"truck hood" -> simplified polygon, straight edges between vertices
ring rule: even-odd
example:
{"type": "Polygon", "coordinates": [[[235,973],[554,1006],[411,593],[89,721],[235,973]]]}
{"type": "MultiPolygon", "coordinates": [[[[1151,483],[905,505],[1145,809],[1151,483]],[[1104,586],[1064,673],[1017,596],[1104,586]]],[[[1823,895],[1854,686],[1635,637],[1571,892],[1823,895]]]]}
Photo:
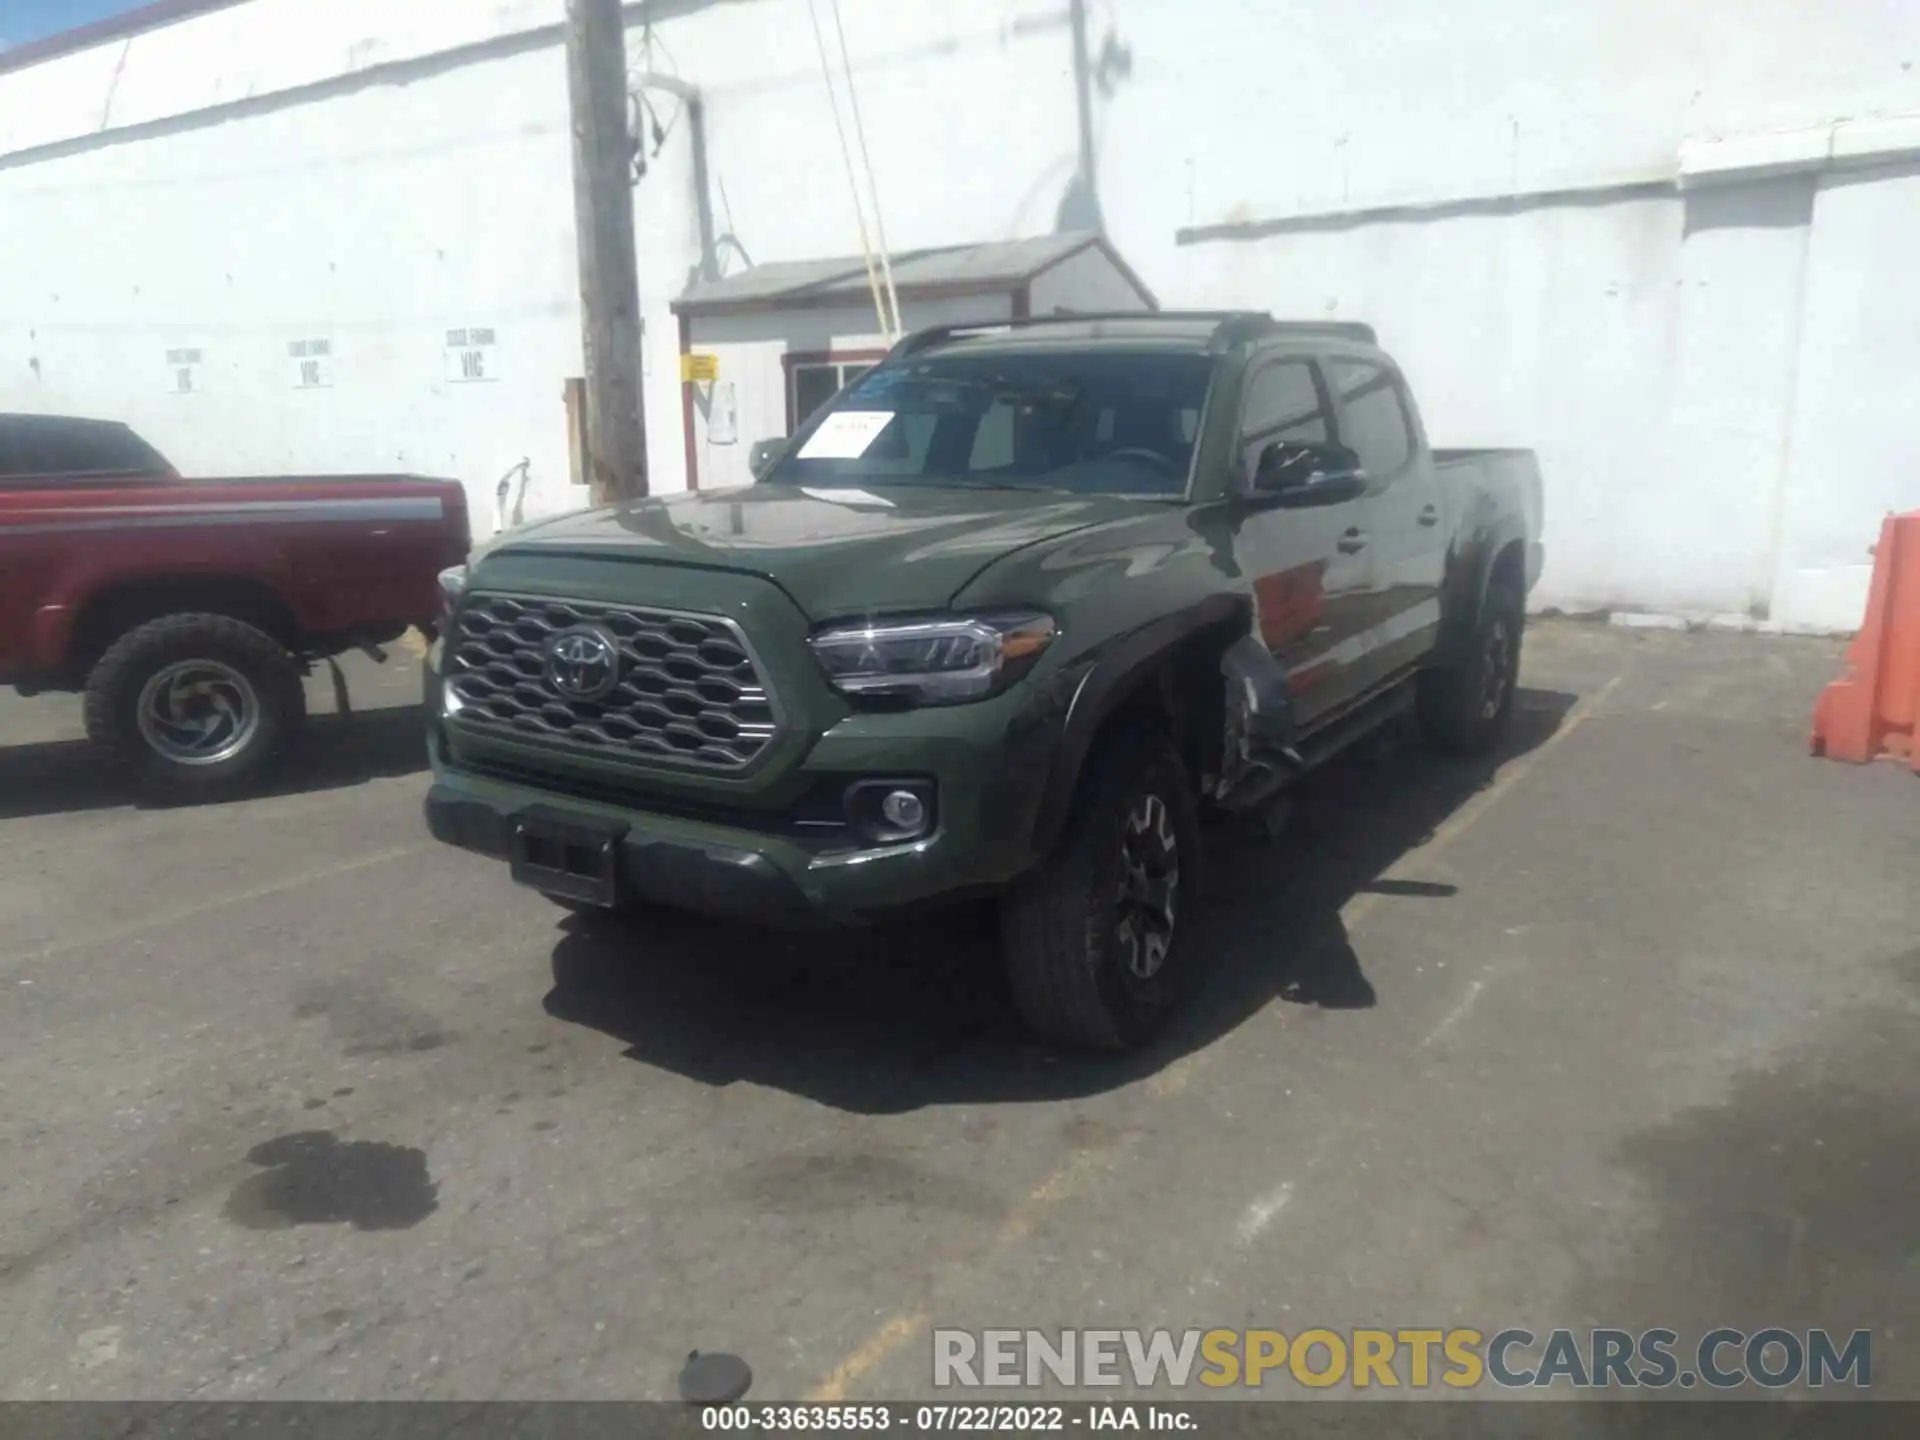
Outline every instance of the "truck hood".
{"type": "Polygon", "coordinates": [[[815,621],[849,614],[940,608],[986,566],[1003,555],[1092,526],[1166,508],[1164,500],[971,487],[881,486],[856,490],[764,484],[631,502],[539,522],[490,547],[489,554],[567,553],[754,574],[779,586],[815,621]]]}

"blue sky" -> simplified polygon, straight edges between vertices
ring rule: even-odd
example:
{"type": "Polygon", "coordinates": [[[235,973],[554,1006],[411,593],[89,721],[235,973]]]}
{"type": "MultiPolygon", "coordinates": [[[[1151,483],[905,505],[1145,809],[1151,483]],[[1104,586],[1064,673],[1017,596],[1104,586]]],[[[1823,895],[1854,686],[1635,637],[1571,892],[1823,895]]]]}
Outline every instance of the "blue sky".
{"type": "Polygon", "coordinates": [[[139,7],[146,0],[0,0],[0,43],[18,45],[139,7]]]}

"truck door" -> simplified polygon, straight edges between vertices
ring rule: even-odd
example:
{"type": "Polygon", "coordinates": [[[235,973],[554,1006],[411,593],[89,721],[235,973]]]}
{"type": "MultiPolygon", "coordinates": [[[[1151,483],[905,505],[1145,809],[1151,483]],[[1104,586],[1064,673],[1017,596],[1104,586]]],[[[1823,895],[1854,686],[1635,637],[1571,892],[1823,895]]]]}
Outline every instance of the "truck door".
{"type": "Polygon", "coordinates": [[[1364,506],[1373,562],[1363,622],[1365,651],[1361,683],[1370,687],[1384,682],[1430,653],[1438,638],[1441,591],[1450,531],[1431,459],[1399,376],[1390,367],[1366,360],[1331,357],[1324,364],[1336,398],[1339,441],[1355,452],[1370,480],[1364,506]]]}
{"type": "MultiPolygon", "coordinates": [[[[1261,638],[1287,671],[1296,719],[1303,727],[1328,714],[1357,693],[1363,609],[1371,574],[1363,496],[1330,503],[1300,506],[1250,506],[1241,513],[1234,532],[1234,557],[1253,588],[1261,638]]],[[[1318,365],[1309,358],[1281,354],[1257,360],[1245,384],[1240,421],[1238,483],[1244,490],[1262,449],[1274,442],[1325,443],[1333,439],[1332,401],[1318,365]]]]}

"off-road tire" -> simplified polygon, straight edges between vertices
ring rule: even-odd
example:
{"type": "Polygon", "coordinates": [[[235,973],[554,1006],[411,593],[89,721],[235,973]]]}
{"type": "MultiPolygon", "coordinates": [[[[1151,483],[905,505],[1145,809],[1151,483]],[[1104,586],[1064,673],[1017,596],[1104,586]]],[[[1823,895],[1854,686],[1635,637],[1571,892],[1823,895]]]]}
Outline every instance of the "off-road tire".
{"type": "Polygon", "coordinates": [[[1496,746],[1505,733],[1514,705],[1524,628],[1524,600],[1519,589],[1503,577],[1490,581],[1471,640],[1453,665],[1423,671],[1418,680],[1417,711],[1423,733],[1430,745],[1447,753],[1466,755],[1482,754],[1496,746]]]}
{"type": "Polygon", "coordinates": [[[1042,1038],[1068,1048],[1116,1051],[1138,1047],[1156,1031],[1191,984],[1193,967],[1188,938],[1200,875],[1201,839],[1196,803],[1186,771],[1172,745],[1156,733],[1128,731],[1100,745],[1089,757],[1066,832],[1049,860],[1001,899],[1000,916],[1003,955],[1014,1005],[1027,1026],[1042,1038]],[[1157,971],[1144,978],[1129,968],[1120,932],[1129,825],[1149,796],[1157,797],[1178,854],[1171,933],[1157,971]]]}
{"type": "Polygon", "coordinates": [[[83,703],[86,732],[149,798],[174,803],[228,798],[258,785],[304,723],[307,708],[299,663],[276,639],[250,625],[218,614],[184,613],[154,619],[127,632],[110,646],[89,675],[83,703]],[[201,763],[185,763],[154,746],[143,733],[139,712],[147,684],[171,666],[194,661],[207,662],[243,677],[253,703],[251,732],[232,753],[201,763]]]}

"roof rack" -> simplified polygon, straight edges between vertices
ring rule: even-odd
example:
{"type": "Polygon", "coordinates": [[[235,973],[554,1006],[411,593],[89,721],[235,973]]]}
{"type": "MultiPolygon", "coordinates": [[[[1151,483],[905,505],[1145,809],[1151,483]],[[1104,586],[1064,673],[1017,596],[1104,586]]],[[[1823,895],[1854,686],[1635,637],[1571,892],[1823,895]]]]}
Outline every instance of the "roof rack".
{"type": "Polygon", "coordinates": [[[1213,338],[1212,347],[1222,348],[1248,340],[1273,335],[1320,336],[1347,340],[1372,346],[1378,343],[1377,335],[1371,324],[1355,321],[1324,321],[1278,320],[1265,312],[1249,316],[1236,316],[1223,325],[1213,338]]]}
{"type": "Polygon", "coordinates": [[[1329,321],[1279,321],[1266,312],[1246,311],[1153,311],[1063,313],[1049,316],[938,325],[910,333],[898,342],[888,358],[895,359],[916,354],[962,335],[1005,329],[1027,329],[1048,325],[1111,321],[1167,320],[1172,321],[1210,321],[1216,325],[1207,348],[1215,353],[1252,339],[1268,335],[1291,334],[1332,336],[1371,345],[1378,343],[1372,326],[1359,322],[1329,321]]]}

